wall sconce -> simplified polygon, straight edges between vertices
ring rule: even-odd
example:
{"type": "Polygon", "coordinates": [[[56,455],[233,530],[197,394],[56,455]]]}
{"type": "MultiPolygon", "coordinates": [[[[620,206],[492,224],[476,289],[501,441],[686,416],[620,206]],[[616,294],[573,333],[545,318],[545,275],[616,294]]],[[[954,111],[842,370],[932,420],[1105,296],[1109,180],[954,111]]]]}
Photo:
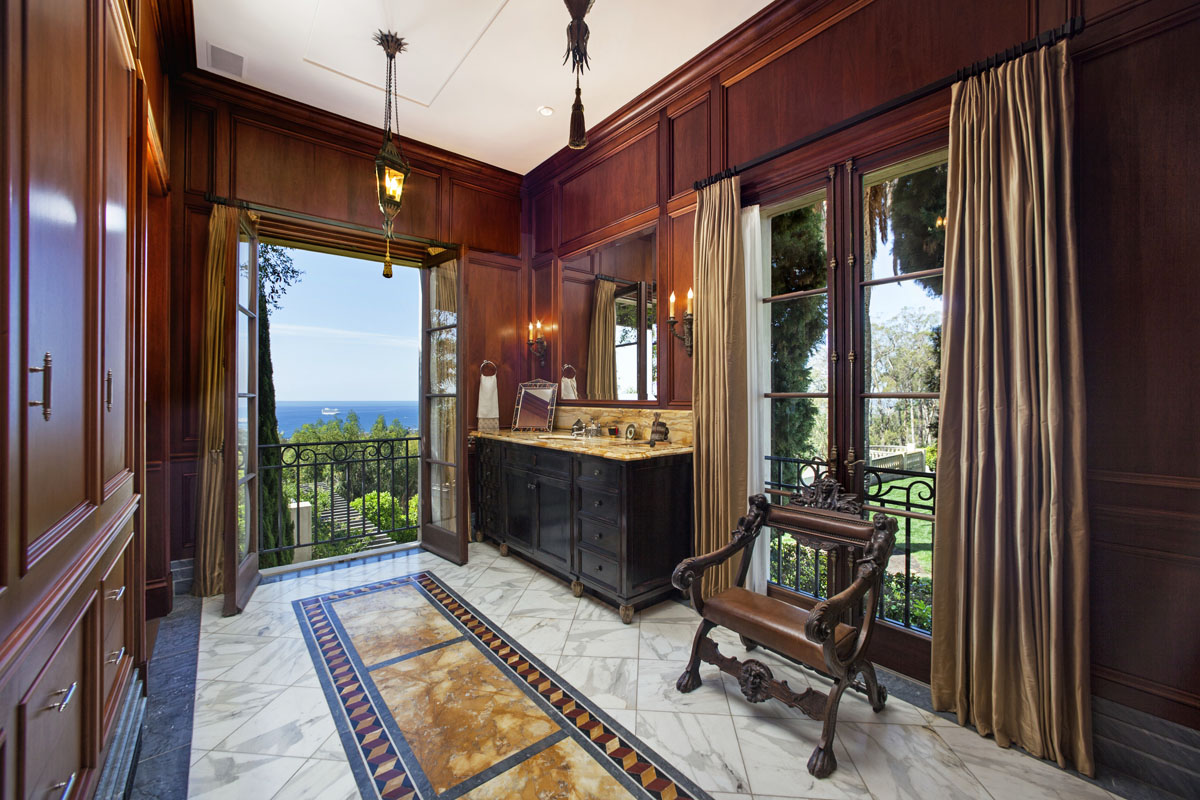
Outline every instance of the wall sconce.
{"type": "Polygon", "coordinates": [[[669,315],[667,321],[671,333],[684,342],[685,350],[688,356],[692,358],[694,341],[693,334],[694,325],[693,304],[694,294],[690,287],[687,294],[687,306],[682,321],[682,333],[676,330],[676,324],[681,321],[675,318],[675,295],[673,291],[669,297],[669,315]]]}
{"type": "Polygon", "coordinates": [[[548,348],[544,335],[541,321],[537,319],[536,326],[536,338],[535,335],[535,324],[532,322],[529,323],[527,344],[532,355],[537,358],[540,366],[545,367],[545,358],[548,348]]]}

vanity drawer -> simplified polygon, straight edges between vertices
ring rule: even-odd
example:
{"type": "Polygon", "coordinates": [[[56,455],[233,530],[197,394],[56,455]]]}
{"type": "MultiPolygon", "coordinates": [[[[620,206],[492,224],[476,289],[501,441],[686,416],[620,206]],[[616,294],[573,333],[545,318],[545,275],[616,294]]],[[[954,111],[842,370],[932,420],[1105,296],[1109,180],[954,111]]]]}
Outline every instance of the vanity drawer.
{"type": "Polygon", "coordinates": [[[89,617],[85,614],[77,619],[34,683],[20,706],[22,733],[20,749],[22,784],[22,797],[30,800],[73,796],[73,790],[83,776],[82,741],[88,690],[84,667],[84,621],[89,617]]]}
{"type": "Polygon", "coordinates": [[[619,591],[619,563],[614,559],[583,549],[576,549],[580,575],[586,577],[591,581],[605,586],[614,591],[619,591]]]}
{"type": "Polygon", "coordinates": [[[582,457],[579,461],[579,468],[578,477],[581,482],[615,491],[619,488],[620,476],[622,467],[620,463],[611,460],[596,458],[582,457]]]}
{"type": "Polygon", "coordinates": [[[578,521],[579,527],[579,542],[589,547],[601,550],[611,554],[615,557],[620,553],[620,535],[619,528],[580,517],[578,521]]]}
{"type": "Polygon", "coordinates": [[[510,445],[505,448],[505,462],[509,465],[531,470],[544,474],[555,474],[569,477],[571,465],[570,454],[533,446],[515,445],[510,445]]]}
{"type": "Polygon", "coordinates": [[[620,513],[620,496],[612,492],[579,486],[579,513],[595,519],[613,524],[618,524],[620,513]]]}

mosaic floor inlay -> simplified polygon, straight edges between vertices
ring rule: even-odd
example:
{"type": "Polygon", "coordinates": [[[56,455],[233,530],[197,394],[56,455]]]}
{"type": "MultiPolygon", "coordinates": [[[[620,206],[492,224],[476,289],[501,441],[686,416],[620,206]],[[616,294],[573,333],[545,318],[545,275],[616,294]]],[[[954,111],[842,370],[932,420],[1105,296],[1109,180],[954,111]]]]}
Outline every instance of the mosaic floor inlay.
{"type": "Polygon", "coordinates": [[[593,798],[649,798],[653,800],[711,800],[706,794],[495,625],[427,571],[295,601],[293,605],[362,796],[387,800],[484,799],[524,796],[586,800],[593,798]]]}

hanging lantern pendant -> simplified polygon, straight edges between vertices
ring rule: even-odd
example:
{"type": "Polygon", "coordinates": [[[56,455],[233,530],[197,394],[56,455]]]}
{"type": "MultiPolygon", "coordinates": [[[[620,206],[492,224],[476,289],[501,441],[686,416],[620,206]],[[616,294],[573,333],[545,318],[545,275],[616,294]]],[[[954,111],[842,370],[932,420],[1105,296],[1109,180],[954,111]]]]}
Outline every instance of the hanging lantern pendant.
{"type": "Polygon", "coordinates": [[[411,169],[392,133],[398,133],[398,94],[395,65],[395,57],[406,50],[407,44],[403,38],[394,33],[380,30],[374,35],[374,41],[382,47],[387,57],[387,67],[385,83],[385,100],[383,144],[375,160],[376,172],[376,184],[379,206],[384,215],[385,253],[383,277],[392,278],[392,262],[390,256],[390,243],[394,218],[401,209],[404,188],[411,169]]]}

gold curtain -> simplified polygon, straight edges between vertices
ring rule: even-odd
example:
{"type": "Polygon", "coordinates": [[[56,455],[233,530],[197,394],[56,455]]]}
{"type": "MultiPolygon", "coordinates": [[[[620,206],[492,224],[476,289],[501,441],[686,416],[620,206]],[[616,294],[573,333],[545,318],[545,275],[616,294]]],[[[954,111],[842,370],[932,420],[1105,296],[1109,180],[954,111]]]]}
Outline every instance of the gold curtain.
{"type": "MultiPolygon", "coordinates": [[[[741,235],[740,180],[736,175],[699,190],[694,237],[695,340],[693,366],[695,547],[696,554],[708,553],[728,543],[739,518],[746,512],[748,411],[747,405],[745,273],[741,235]]],[[[740,556],[706,572],[702,589],[706,597],[731,586],[740,565],[740,556]]]]}
{"type": "Polygon", "coordinates": [[[1072,79],[1065,41],[953,86],[951,113],[940,432],[933,571],[936,594],[933,624],[932,689],[934,708],[952,711],[1003,746],[1017,744],[1037,756],[1093,774],[1089,673],[1088,532],[1085,486],[1085,405],[1072,181],[1072,79]]]}
{"type": "Polygon", "coordinates": [[[588,400],[616,400],[615,327],[615,299],[616,285],[613,281],[596,279],[594,283],[594,299],[589,338],[586,383],[588,400]]]}
{"type": "Polygon", "coordinates": [[[239,212],[235,208],[215,204],[210,217],[205,271],[205,293],[201,372],[200,467],[197,494],[197,518],[193,592],[205,597],[223,593],[226,473],[224,457],[226,410],[226,377],[225,348],[227,312],[226,279],[237,257],[239,212]]]}

